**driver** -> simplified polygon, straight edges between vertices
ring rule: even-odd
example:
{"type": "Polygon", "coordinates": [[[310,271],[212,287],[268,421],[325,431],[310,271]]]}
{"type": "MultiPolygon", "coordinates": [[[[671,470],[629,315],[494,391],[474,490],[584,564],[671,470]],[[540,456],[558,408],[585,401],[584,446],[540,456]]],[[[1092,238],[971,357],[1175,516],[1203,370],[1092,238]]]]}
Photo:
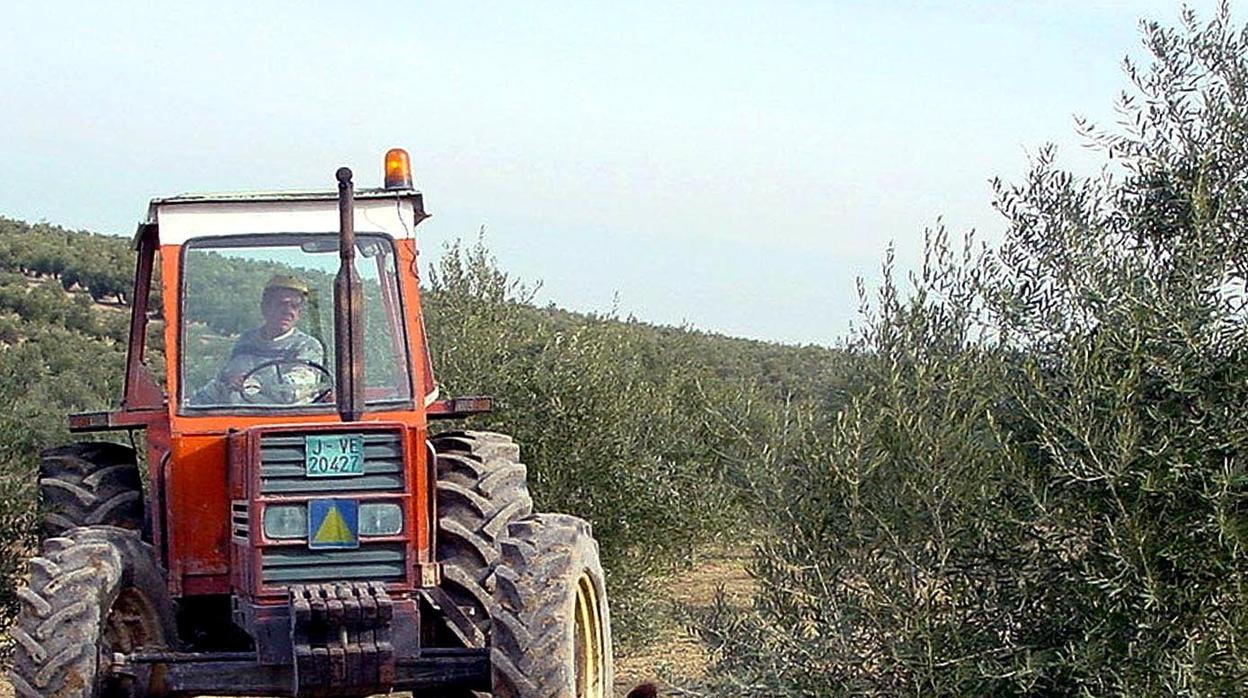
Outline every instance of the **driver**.
{"type": "Polygon", "coordinates": [[[195,393],[191,404],[305,404],[313,400],[329,387],[326,383],[329,374],[323,370],[324,350],[321,342],[296,327],[309,292],[307,284],[295,276],[278,274],[270,278],[264,289],[261,302],[262,325],[242,333],[215,379],[195,393]]]}

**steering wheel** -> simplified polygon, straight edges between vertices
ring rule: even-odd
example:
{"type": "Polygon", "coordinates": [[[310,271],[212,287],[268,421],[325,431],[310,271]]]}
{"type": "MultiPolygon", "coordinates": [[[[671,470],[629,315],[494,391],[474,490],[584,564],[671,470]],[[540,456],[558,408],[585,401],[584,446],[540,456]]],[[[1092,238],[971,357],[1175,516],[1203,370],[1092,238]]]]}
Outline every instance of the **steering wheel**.
{"type": "Polygon", "coordinates": [[[242,387],[238,390],[243,400],[251,404],[261,404],[260,400],[252,399],[262,394],[263,390],[258,389],[249,393],[246,387],[249,379],[262,370],[273,366],[279,375],[283,372],[281,367],[288,366],[293,368],[300,367],[306,367],[314,370],[326,379],[327,387],[309,399],[293,401],[289,404],[310,404],[320,402],[333,390],[334,376],[327,368],[317,362],[296,358],[281,358],[265,361],[251,368],[240,380],[242,387]]]}

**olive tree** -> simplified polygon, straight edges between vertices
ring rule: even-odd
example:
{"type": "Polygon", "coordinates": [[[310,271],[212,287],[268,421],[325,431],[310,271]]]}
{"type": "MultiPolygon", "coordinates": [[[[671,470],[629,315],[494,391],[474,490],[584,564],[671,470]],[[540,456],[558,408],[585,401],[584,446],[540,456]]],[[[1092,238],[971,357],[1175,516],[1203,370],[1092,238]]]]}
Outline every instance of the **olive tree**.
{"type": "Polygon", "coordinates": [[[1120,99],[1121,123],[1110,126],[1079,125],[1107,163],[1100,175],[1085,179],[1060,169],[1052,148],[1043,149],[1023,183],[995,185],[995,204],[1009,225],[1004,243],[990,249],[966,243],[958,255],[939,229],[930,235],[925,267],[905,292],[890,274],[865,308],[864,330],[851,341],[861,379],[848,407],[831,416],[810,413],[809,430],[787,454],[766,505],[772,532],[759,543],[755,569],[760,586],[752,609],[742,614],[722,605],[699,622],[716,660],[709,683],[715,695],[981,694],[1028,695],[1230,695],[1248,692],[1248,402],[1248,335],[1245,330],[1248,151],[1248,29],[1235,28],[1225,7],[1206,23],[1185,10],[1180,26],[1142,25],[1147,65],[1125,64],[1130,87],[1120,99]]]}

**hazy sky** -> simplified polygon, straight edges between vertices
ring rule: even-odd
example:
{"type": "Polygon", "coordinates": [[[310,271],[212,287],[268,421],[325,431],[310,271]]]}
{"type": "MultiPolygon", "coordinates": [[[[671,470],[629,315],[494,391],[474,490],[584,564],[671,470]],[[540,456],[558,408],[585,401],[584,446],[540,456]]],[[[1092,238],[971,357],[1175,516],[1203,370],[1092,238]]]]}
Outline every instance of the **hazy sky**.
{"type": "MultiPolygon", "coordinates": [[[[544,285],[539,299],[578,310],[618,310],[645,320],[771,340],[832,344],[844,333],[855,311],[854,278],[873,278],[890,240],[904,266],[918,259],[923,229],[941,216],[955,232],[975,228],[990,239],[1001,234],[987,182],[994,175],[1017,181],[1038,146],[1055,141],[1066,163],[1085,169],[1097,161],[1074,136],[1073,114],[1111,122],[1113,97],[1125,86],[1120,58],[1140,54],[1137,21],[1143,16],[1175,24],[1179,3],[1154,0],[1131,2],[616,2],[599,3],[229,2],[199,3],[7,3],[0,32],[0,215],[130,235],[151,197],[187,191],[332,187],[335,167],[352,165],[358,186],[378,186],[382,153],[390,146],[407,147],[431,217],[420,228],[426,263],[451,239],[472,239],[481,226],[503,269],[544,285]]],[[[1207,18],[1213,2],[1195,2],[1207,18]]]]}

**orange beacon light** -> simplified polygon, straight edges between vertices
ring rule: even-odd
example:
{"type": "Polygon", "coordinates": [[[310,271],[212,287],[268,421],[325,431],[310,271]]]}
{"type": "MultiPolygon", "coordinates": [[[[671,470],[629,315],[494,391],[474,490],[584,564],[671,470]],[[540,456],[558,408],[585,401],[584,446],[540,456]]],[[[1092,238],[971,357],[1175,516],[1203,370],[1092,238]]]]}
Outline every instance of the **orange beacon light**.
{"type": "Polygon", "coordinates": [[[385,165],[384,188],[389,189],[412,189],[412,180],[410,166],[410,160],[407,152],[400,148],[395,148],[388,151],[385,156],[385,165]]]}

